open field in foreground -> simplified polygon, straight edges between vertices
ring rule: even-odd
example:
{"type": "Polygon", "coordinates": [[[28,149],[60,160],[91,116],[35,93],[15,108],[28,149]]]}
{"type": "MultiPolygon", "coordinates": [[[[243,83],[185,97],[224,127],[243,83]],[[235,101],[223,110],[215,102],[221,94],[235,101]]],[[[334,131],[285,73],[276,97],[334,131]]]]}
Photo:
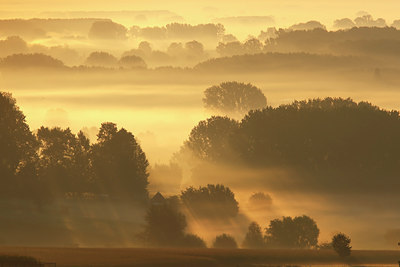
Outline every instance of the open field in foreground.
{"type": "Polygon", "coordinates": [[[52,262],[57,263],[57,266],[194,266],[262,266],[297,265],[348,265],[363,266],[367,265],[376,266],[397,266],[398,260],[400,260],[400,251],[373,251],[359,250],[353,251],[352,255],[349,259],[345,261],[339,258],[334,251],[326,250],[317,250],[281,249],[277,250],[217,249],[178,249],[124,248],[119,249],[99,248],[50,248],[16,247],[0,247],[0,254],[21,255],[34,257],[44,262],[52,262]]]}

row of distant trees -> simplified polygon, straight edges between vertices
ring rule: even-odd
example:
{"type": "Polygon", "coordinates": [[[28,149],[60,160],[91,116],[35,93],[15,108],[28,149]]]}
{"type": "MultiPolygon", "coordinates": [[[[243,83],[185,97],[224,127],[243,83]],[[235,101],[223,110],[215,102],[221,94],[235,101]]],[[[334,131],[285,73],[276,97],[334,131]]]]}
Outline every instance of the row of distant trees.
{"type": "MultiPolygon", "coordinates": [[[[147,41],[142,41],[137,47],[124,52],[119,60],[113,55],[105,51],[95,51],[85,59],[77,50],[67,46],[55,46],[49,47],[38,44],[30,44],[18,36],[9,36],[4,40],[0,40],[0,57],[5,57],[17,54],[43,54],[48,55],[70,66],[83,64],[102,67],[143,68],[147,66],[192,66],[218,55],[223,58],[238,55],[253,55],[261,53],[302,53],[339,55],[344,56],[348,55],[391,58],[400,56],[399,44],[400,38],[400,31],[395,28],[363,27],[354,27],[346,30],[328,31],[323,27],[314,26],[306,30],[295,29],[291,30],[270,28],[256,37],[251,36],[242,42],[238,41],[234,36],[226,36],[217,45],[215,51],[206,51],[202,40],[195,35],[191,41],[173,40],[165,50],[152,49],[152,44],[147,41]]],[[[254,68],[256,61],[248,59],[252,64],[246,68],[254,68]]],[[[269,62],[270,59],[260,57],[260,60],[269,62]]],[[[105,20],[98,23],[110,23],[105,20]]]]}
{"type": "MultiPolygon", "coordinates": [[[[270,221],[269,225],[265,230],[264,235],[261,228],[255,221],[251,223],[242,244],[243,248],[257,249],[268,248],[310,248],[333,249],[337,251],[340,256],[346,257],[350,255],[351,248],[350,243],[351,241],[349,237],[342,233],[337,234],[332,238],[332,242],[318,245],[318,239],[320,231],[315,221],[307,215],[295,217],[284,217],[270,221]]],[[[180,210],[180,198],[183,202],[187,201],[187,195],[192,191],[188,190],[182,193],[181,198],[171,197],[166,199],[161,202],[153,203],[147,211],[145,229],[138,237],[145,244],[149,246],[166,246],[189,247],[206,248],[206,242],[197,235],[186,233],[187,222],[185,216],[180,210]]],[[[226,233],[224,233],[215,237],[212,246],[215,248],[237,248],[238,245],[234,237],[226,233]]],[[[204,194],[209,195],[209,189],[214,187],[214,190],[222,191],[220,187],[216,186],[208,185],[208,187],[199,188],[198,192],[194,194],[194,198],[204,194]]],[[[211,210],[213,206],[207,207],[211,210]]]]}

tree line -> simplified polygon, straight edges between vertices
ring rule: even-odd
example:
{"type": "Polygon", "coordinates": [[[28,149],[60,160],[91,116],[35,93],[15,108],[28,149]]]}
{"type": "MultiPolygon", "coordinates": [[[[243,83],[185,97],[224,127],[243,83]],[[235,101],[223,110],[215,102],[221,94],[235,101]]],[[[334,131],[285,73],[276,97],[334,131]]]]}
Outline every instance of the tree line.
{"type": "Polygon", "coordinates": [[[75,135],[68,129],[41,127],[34,134],[29,128],[25,121],[25,117],[18,107],[14,98],[9,93],[0,93],[0,145],[1,196],[6,197],[29,197],[41,202],[51,198],[63,196],[69,192],[83,193],[90,192],[97,194],[107,194],[110,198],[119,199],[130,199],[140,202],[145,202],[148,198],[148,162],[145,154],[132,133],[123,128],[118,129],[116,124],[108,122],[101,125],[97,137],[97,142],[90,144],[89,140],[82,131],[75,135]]]}
{"type": "Polygon", "coordinates": [[[332,190],[338,192],[393,192],[398,184],[398,174],[400,170],[400,117],[398,111],[387,111],[366,102],[355,102],[351,99],[333,98],[302,100],[290,104],[250,111],[240,122],[228,117],[214,116],[201,122],[192,129],[188,139],[183,146],[182,151],[190,151],[196,158],[209,162],[222,163],[230,165],[243,164],[252,168],[272,168],[276,167],[295,171],[296,175],[290,177],[291,181],[306,189],[311,187],[321,191],[332,190]],[[346,187],[341,186],[346,183],[346,187]]]}

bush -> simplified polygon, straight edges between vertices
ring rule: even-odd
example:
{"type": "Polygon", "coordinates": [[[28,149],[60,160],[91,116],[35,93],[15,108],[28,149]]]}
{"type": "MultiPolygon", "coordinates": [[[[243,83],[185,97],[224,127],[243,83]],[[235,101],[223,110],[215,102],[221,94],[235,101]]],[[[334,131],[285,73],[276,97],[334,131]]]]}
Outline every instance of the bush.
{"type": "Polygon", "coordinates": [[[195,248],[206,248],[206,244],[205,241],[198,236],[193,234],[186,234],[183,238],[182,242],[182,246],[184,247],[195,248]]]}
{"type": "Polygon", "coordinates": [[[222,218],[233,217],[237,215],[239,207],[233,192],[229,188],[222,185],[212,185],[210,184],[205,187],[199,187],[198,189],[190,187],[181,193],[181,198],[184,204],[195,215],[200,217],[217,218],[222,218]]]}
{"type": "Polygon", "coordinates": [[[351,240],[346,234],[343,233],[339,233],[332,237],[332,245],[333,249],[337,252],[340,257],[346,257],[350,256],[352,247],[350,246],[351,240]]]}
{"type": "Polygon", "coordinates": [[[217,236],[213,243],[213,247],[216,248],[229,248],[233,249],[238,247],[234,237],[224,233],[224,234],[217,236]]]}

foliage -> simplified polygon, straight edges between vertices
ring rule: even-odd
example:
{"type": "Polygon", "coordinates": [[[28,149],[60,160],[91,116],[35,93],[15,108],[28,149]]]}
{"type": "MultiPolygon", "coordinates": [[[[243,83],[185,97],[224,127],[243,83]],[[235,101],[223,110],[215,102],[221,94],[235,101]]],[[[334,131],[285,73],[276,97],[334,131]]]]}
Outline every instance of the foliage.
{"type": "Polygon", "coordinates": [[[34,53],[32,54],[16,54],[10,55],[0,60],[0,67],[10,69],[25,69],[34,68],[38,69],[43,68],[53,69],[57,70],[65,68],[65,66],[63,62],[50,56],[40,53],[34,53]]]}
{"type": "Polygon", "coordinates": [[[110,20],[101,20],[93,22],[92,27],[90,28],[88,36],[93,39],[126,39],[127,37],[127,30],[123,25],[113,22],[110,20]]]}
{"type": "Polygon", "coordinates": [[[92,146],[91,161],[96,183],[100,191],[109,194],[115,198],[129,198],[143,202],[147,201],[148,197],[148,193],[147,189],[148,183],[148,174],[147,169],[149,165],[145,154],[136,140],[133,134],[122,128],[118,130],[116,124],[112,123],[103,123],[98,134],[98,142],[92,146]]]}
{"type": "Polygon", "coordinates": [[[78,192],[82,193],[88,190],[91,174],[89,159],[90,147],[89,139],[80,131],[77,136],[71,132],[69,128],[63,129],[57,127],[52,129],[42,126],[37,132],[36,136],[40,145],[40,149],[38,154],[39,158],[39,174],[41,178],[51,190],[53,194],[63,195],[67,192],[78,192]]]}
{"type": "Polygon", "coordinates": [[[282,217],[282,219],[275,219],[271,221],[268,228],[266,228],[266,238],[267,246],[281,248],[307,248],[314,247],[317,245],[319,233],[320,232],[314,220],[307,216],[303,215],[303,216],[293,218],[291,217],[282,217]]]}
{"type": "Polygon", "coordinates": [[[186,234],[183,238],[182,243],[182,247],[193,248],[206,248],[206,244],[205,241],[198,236],[193,234],[186,234]]]}
{"type": "Polygon", "coordinates": [[[248,232],[247,232],[242,246],[245,248],[260,248],[264,247],[264,239],[262,233],[261,227],[255,222],[250,223],[250,224],[248,228],[248,232]]]}
{"type": "Polygon", "coordinates": [[[234,249],[238,247],[236,242],[233,236],[224,233],[222,234],[217,236],[213,243],[213,247],[216,248],[221,248],[234,249]]]}
{"type": "Polygon", "coordinates": [[[216,161],[223,159],[227,160],[231,160],[234,155],[231,145],[231,138],[233,134],[238,128],[238,122],[227,117],[214,116],[204,121],[200,121],[198,125],[193,128],[189,136],[189,140],[185,142],[185,147],[189,148],[189,150],[193,152],[195,156],[203,160],[216,161]]]}
{"type": "Polygon", "coordinates": [[[119,65],[126,68],[147,68],[147,65],[144,60],[140,57],[133,55],[129,55],[131,56],[123,56],[119,61],[119,65]]]}
{"type": "Polygon", "coordinates": [[[332,239],[332,245],[333,249],[337,252],[340,257],[346,257],[350,256],[352,247],[350,246],[351,240],[346,234],[342,233],[337,233],[339,234],[334,235],[332,239]]]}
{"type": "Polygon", "coordinates": [[[253,194],[252,194],[249,199],[249,203],[251,206],[252,207],[270,207],[272,204],[272,199],[270,195],[262,192],[258,192],[253,194]]]}
{"type": "Polygon", "coordinates": [[[196,216],[202,217],[215,218],[227,218],[237,216],[239,208],[233,192],[229,188],[219,184],[215,185],[208,184],[206,187],[200,187],[197,189],[193,187],[190,187],[185,190],[181,192],[181,199],[184,205],[188,208],[190,212],[196,216]]]}
{"type": "Polygon", "coordinates": [[[37,175],[37,164],[38,158],[36,152],[38,144],[34,136],[26,123],[25,116],[20,110],[11,94],[0,92],[0,182],[0,192],[2,197],[24,197],[33,198],[36,200],[40,200],[40,192],[42,188],[37,175]]]}
{"type": "Polygon", "coordinates": [[[110,54],[106,52],[92,52],[88,57],[86,60],[85,64],[92,66],[109,67],[114,67],[116,66],[118,62],[117,58],[110,54]]]}
{"type": "Polygon", "coordinates": [[[176,207],[167,201],[160,205],[150,205],[147,214],[145,218],[146,224],[143,236],[144,241],[151,246],[178,246],[182,245],[182,242],[188,242],[188,245],[197,246],[200,242],[193,236],[185,236],[184,231],[187,225],[185,217],[176,207]]]}
{"type": "Polygon", "coordinates": [[[266,107],[267,102],[266,98],[260,89],[250,84],[241,83],[235,82],[224,82],[219,85],[211,87],[205,90],[204,94],[203,103],[206,108],[219,111],[225,114],[244,114],[251,110],[256,109],[260,109],[266,107]]]}

